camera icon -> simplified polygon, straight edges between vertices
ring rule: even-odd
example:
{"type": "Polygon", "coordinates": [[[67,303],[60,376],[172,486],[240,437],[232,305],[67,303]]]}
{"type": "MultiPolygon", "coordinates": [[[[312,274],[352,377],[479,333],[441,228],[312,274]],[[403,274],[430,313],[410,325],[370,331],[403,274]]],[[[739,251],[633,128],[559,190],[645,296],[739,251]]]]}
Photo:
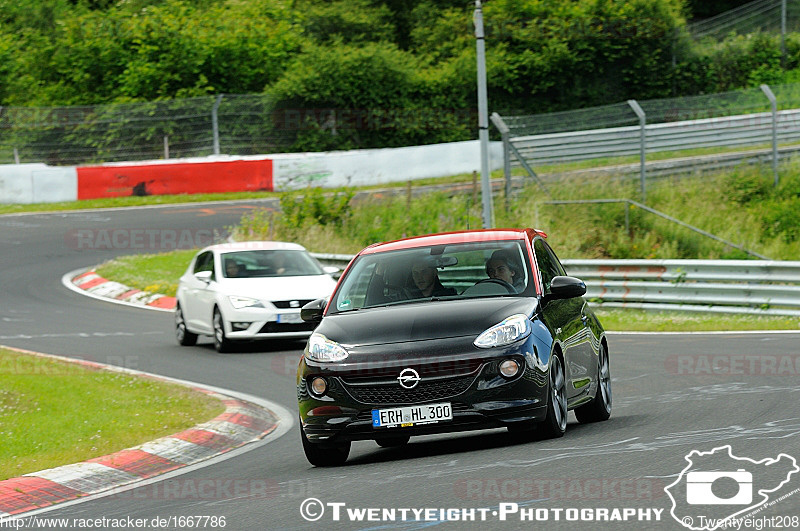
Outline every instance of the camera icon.
{"type": "Polygon", "coordinates": [[[691,505],[746,505],[752,503],[753,495],[752,474],[743,469],[739,469],[735,472],[689,472],[686,477],[686,492],[687,502],[691,505]],[[730,479],[738,485],[738,492],[730,497],[721,497],[713,492],[712,486],[716,481],[730,479]]]}

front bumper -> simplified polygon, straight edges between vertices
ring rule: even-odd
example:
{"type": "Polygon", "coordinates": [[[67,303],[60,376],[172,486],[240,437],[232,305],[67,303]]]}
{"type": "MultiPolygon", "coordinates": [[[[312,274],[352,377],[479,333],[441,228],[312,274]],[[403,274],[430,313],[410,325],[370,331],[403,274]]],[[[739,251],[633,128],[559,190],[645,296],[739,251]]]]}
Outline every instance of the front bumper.
{"type": "MultiPolygon", "coordinates": [[[[321,364],[313,365],[304,359],[299,367],[297,393],[302,427],[310,442],[335,442],[386,438],[395,436],[432,434],[504,427],[516,422],[541,421],[545,419],[548,394],[547,364],[537,358],[529,341],[499,349],[477,350],[470,342],[460,345],[465,355],[453,365],[453,357],[449,355],[445,361],[430,357],[423,363],[396,362],[369,367],[352,364],[341,372],[321,364]],[[372,425],[372,410],[404,406],[432,404],[448,402],[452,405],[453,419],[435,423],[400,427],[376,428],[372,425]],[[414,367],[423,378],[412,392],[402,388],[395,377],[406,367],[414,367]],[[500,362],[509,358],[517,360],[521,366],[520,372],[510,380],[500,376],[498,368],[500,362]],[[309,382],[316,376],[324,376],[329,386],[324,396],[314,396],[309,390],[309,382]]],[[[452,352],[453,344],[447,349],[452,352]]]]}
{"type": "Polygon", "coordinates": [[[277,310],[258,308],[250,308],[236,309],[229,307],[223,314],[226,336],[232,340],[252,340],[276,338],[308,338],[317,324],[304,322],[300,318],[299,310],[277,310]]]}

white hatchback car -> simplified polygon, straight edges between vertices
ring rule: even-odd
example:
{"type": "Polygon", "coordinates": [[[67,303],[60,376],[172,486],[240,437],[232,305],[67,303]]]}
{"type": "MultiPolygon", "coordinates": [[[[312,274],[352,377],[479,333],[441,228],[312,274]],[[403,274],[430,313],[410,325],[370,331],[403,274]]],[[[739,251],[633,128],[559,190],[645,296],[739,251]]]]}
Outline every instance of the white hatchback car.
{"type": "Polygon", "coordinates": [[[331,275],[339,270],[335,267],[324,267],[299,244],[279,242],[243,242],[209,246],[198,252],[179,281],[175,314],[176,338],[181,345],[190,346],[195,344],[199,335],[213,336],[215,348],[220,352],[230,351],[233,341],[278,338],[304,338],[310,336],[316,324],[304,322],[300,316],[300,307],[313,300],[329,297],[337,284],[331,275]]]}

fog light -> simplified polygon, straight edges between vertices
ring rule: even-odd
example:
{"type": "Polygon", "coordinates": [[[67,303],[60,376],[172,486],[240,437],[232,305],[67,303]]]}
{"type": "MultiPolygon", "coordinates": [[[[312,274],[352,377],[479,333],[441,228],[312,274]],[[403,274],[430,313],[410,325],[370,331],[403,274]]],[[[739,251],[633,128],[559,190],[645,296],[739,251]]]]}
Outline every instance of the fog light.
{"type": "Polygon", "coordinates": [[[327,383],[324,378],[318,377],[311,380],[311,390],[315,395],[320,396],[324,395],[327,389],[327,383]]]}
{"type": "Polygon", "coordinates": [[[250,322],[231,322],[231,325],[232,331],[243,331],[248,329],[252,323],[250,322]]]}
{"type": "Polygon", "coordinates": [[[504,377],[509,378],[514,377],[519,371],[519,365],[516,360],[511,359],[507,359],[500,364],[499,368],[501,373],[504,377]]]}

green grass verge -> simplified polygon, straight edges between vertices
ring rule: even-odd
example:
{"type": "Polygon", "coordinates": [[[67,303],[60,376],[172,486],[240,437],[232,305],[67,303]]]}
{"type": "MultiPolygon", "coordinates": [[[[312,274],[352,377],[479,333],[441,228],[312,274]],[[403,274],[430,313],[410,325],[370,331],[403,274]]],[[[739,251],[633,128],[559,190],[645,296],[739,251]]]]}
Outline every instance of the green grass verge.
{"type": "Polygon", "coordinates": [[[173,434],[215,417],[225,410],[220,401],[182,386],[114,372],[87,368],[74,364],[0,348],[0,455],[0,480],[105,455],[161,437],[173,434]]]}
{"type": "Polygon", "coordinates": [[[175,296],[179,279],[185,271],[197,250],[180,250],[151,255],[128,255],[104,263],[97,268],[97,272],[101,277],[119,282],[130,287],[154,293],[159,293],[169,296],[175,296]]]}
{"type": "Polygon", "coordinates": [[[160,205],[216,201],[245,200],[272,197],[279,195],[272,192],[237,192],[233,193],[160,195],[156,196],[131,196],[111,198],[93,199],[69,202],[22,204],[0,204],[0,215],[33,212],[46,212],[128,207],[160,205]]]}
{"type": "Polygon", "coordinates": [[[800,318],[779,316],[736,314],[717,314],[697,312],[662,311],[649,311],[633,309],[611,309],[595,308],[594,310],[606,330],[613,331],[636,331],[657,332],[661,331],[680,332],[705,331],[787,330],[800,330],[800,318]]]}

